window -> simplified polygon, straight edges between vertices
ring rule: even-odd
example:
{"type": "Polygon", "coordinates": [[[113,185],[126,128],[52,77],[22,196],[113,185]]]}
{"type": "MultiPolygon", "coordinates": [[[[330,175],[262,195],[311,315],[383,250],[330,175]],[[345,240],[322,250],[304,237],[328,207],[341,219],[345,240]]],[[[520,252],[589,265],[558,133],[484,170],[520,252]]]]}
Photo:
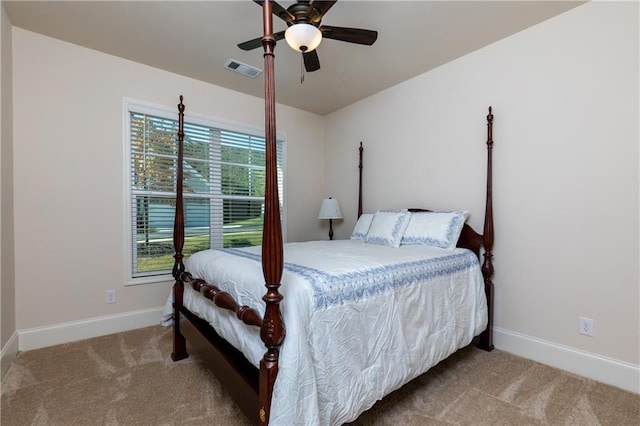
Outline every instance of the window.
{"type": "MultiPolygon", "coordinates": [[[[212,120],[186,114],[184,128],[184,181],[185,243],[183,252],[186,257],[197,251],[210,248],[253,246],[261,244],[264,207],[265,159],[265,140],[261,130],[231,124],[221,125],[212,120]]],[[[169,278],[174,262],[174,249],[172,240],[176,192],[177,132],[177,110],[158,108],[127,101],[127,162],[129,185],[127,217],[130,224],[128,244],[129,283],[161,281],[169,278]]],[[[278,183],[282,212],[283,202],[283,159],[284,138],[278,136],[277,141],[278,183]]]]}

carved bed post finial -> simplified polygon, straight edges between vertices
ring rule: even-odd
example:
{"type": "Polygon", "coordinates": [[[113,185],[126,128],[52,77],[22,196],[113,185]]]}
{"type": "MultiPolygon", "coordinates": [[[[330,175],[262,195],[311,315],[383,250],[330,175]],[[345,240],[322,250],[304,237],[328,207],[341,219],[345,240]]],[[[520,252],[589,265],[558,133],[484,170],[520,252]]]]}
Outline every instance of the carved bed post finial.
{"type": "Polygon", "coordinates": [[[480,336],[479,347],[489,351],[494,348],[493,341],[493,303],[494,285],[492,281],[492,277],[494,273],[494,269],[492,261],[493,256],[492,251],[494,239],[494,228],[492,198],[492,175],[493,119],[492,108],[490,105],[487,117],[487,171],[485,216],[483,236],[484,256],[484,261],[482,267],[482,272],[484,280],[488,307],[488,322],[486,330],[480,336]]]}
{"type": "Polygon", "coordinates": [[[358,211],[357,216],[359,219],[363,212],[362,201],[362,182],[363,160],[363,145],[361,140],[359,148],[359,178],[358,201],[358,211]]]}
{"type": "Polygon", "coordinates": [[[183,303],[184,284],[181,279],[180,274],[186,270],[183,263],[184,231],[183,182],[183,151],[184,129],[184,116],[185,106],[183,103],[183,97],[181,94],[178,106],[178,130],[176,176],[176,202],[173,234],[174,254],[175,260],[172,273],[175,281],[173,288],[173,294],[174,298],[173,309],[174,327],[172,360],[176,361],[187,357],[186,346],[186,340],[180,331],[179,313],[183,303]]]}
{"type": "Polygon", "coordinates": [[[283,297],[279,292],[280,282],[283,270],[283,246],[280,215],[278,189],[276,135],[275,102],[274,51],[276,43],[273,33],[273,6],[271,0],[264,0],[263,5],[263,36],[261,41],[264,49],[265,112],[266,150],[265,205],[263,228],[262,253],[262,266],[267,290],[263,298],[266,305],[260,335],[267,349],[260,363],[259,382],[258,409],[260,424],[269,423],[271,398],[278,371],[279,350],[286,334],[279,305],[283,297]]]}

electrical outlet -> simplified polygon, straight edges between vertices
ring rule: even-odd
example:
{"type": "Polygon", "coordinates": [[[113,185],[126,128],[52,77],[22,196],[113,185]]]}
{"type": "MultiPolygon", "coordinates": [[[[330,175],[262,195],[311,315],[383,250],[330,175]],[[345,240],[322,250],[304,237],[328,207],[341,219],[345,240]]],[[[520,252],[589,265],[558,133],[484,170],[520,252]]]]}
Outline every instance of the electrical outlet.
{"type": "Polygon", "coordinates": [[[593,332],[594,324],[593,319],[585,318],[580,316],[579,321],[579,333],[583,335],[589,336],[593,337],[593,332]]]}
{"type": "Polygon", "coordinates": [[[116,290],[112,289],[106,291],[106,298],[105,303],[109,304],[114,303],[116,303],[116,290]]]}

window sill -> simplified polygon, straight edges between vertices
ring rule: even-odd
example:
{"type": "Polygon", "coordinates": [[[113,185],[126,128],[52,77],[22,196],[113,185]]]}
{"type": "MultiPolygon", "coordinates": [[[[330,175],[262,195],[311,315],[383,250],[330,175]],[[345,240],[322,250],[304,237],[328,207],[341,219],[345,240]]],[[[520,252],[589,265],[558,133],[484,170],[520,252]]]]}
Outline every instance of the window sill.
{"type": "Polygon", "coordinates": [[[149,284],[160,284],[173,283],[174,280],[171,274],[162,274],[164,275],[159,275],[140,277],[129,277],[127,281],[126,286],[142,285],[149,284]]]}

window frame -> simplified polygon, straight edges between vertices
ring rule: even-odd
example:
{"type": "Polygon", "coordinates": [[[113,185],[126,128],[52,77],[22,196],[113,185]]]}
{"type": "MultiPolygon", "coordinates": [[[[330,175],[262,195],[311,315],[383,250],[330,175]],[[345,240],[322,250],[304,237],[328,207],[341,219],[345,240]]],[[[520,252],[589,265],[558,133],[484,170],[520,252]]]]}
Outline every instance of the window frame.
{"type": "MultiPolygon", "coordinates": [[[[132,242],[134,237],[132,221],[136,219],[132,215],[133,201],[131,152],[132,148],[131,139],[131,122],[130,113],[136,113],[150,115],[177,121],[178,117],[177,109],[131,98],[125,97],[123,104],[123,134],[124,192],[125,280],[125,286],[155,283],[165,283],[174,281],[171,273],[150,274],[145,276],[134,276],[133,269],[133,263],[134,250],[132,242]]],[[[191,112],[185,111],[184,122],[191,124],[222,129],[232,132],[247,134],[264,138],[265,133],[264,128],[222,119],[191,112]]],[[[281,213],[283,238],[286,242],[286,174],[287,170],[286,163],[286,133],[278,131],[276,138],[282,145],[282,186],[283,192],[280,196],[282,203],[281,213]]],[[[175,199],[175,187],[173,193],[175,199]]]]}

